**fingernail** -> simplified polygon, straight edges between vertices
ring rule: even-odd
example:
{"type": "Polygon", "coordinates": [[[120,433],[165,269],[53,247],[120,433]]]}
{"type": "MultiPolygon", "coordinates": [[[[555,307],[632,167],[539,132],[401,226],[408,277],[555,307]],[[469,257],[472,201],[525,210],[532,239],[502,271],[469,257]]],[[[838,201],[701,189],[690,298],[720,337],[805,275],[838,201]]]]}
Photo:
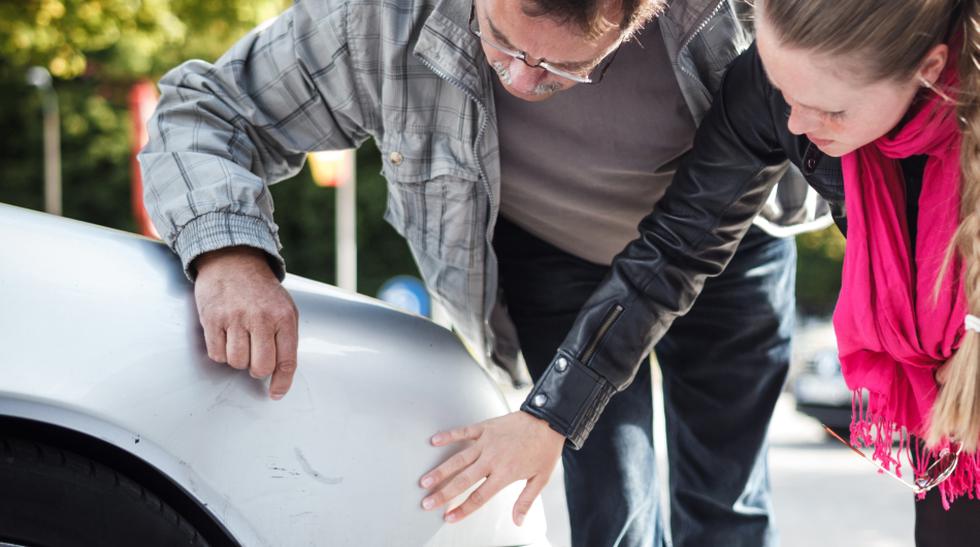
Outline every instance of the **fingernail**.
{"type": "Polygon", "coordinates": [[[448,514],[445,517],[445,521],[450,523],[454,522],[459,519],[457,513],[453,512],[448,514]]]}
{"type": "Polygon", "coordinates": [[[522,525],[524,521],[525,515],[521,514],[518,514],[516,518],[516,522],[517,526],[522,526],[522,525]]]}
{"type": "Polygon", "coordinates": [[[434,500],[431,498],[427,498],[425,499],[424,499],[422,504],[423,508],[428,510],[433,508],[435,504],[434,500]]]}
{"type": "Polygon", "coordinates": [[[270,397],[274,400],[280,400],[284,397],[284,393],[272,393],[270,397]]]}
{"type": "Polygon", "coordinates": [[[433,484],[434,480],[430,477],[424,477],[421,482],[421,486],[424,488],[428,488],[433,484]]]}
{"type": "Polygon", "coordinates": [[[442,441],[442,437],[440,434],[436,434],[438,435],[434,435],[431,439],[432,444],[436,444],[442,441]]]}

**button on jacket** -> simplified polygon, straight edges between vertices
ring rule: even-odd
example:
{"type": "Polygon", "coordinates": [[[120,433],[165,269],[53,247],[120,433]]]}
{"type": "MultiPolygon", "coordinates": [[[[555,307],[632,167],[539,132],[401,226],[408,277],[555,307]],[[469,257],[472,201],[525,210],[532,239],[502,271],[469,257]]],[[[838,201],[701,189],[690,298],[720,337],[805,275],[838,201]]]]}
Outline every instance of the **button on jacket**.
{"type": "MultiPolygon", "coordinates": [[[[284,271],[268,185],[298,173],[309,151],[351,148],[372,137],[381,151],[388,192],[386,220],[405,237],[429,289],[449,313],[455,329],[485,358],[492,356],[505,367],[514,363],[516,341],[507,339],[506,315],[494,312],[497,296],[497,264],[490,244],[499,206],[500,168],[491,72],[478,39],[467,29],[471,3],[458,0],[299,0],[280,16],[246,36],[213,64],[192,60],[167,73],[160,82],[161,101],[150,125],[150,141],[139,157],[145,185],[144,197],[156,228],[179,255],[190,278],[190,263],[202,253],[233,245],[258,247],[274,258],[281,278],[284,271]]],[[[703,119],[726,66],[751,39],[738,22],[734,0],[674,0],[654,24],[659,23],[681,91],[695,121],[703,119]]],[[[823,212],[798,176],[786,179],[758,221],[768,231],[780,236],[817,225],[823,212]]]]}

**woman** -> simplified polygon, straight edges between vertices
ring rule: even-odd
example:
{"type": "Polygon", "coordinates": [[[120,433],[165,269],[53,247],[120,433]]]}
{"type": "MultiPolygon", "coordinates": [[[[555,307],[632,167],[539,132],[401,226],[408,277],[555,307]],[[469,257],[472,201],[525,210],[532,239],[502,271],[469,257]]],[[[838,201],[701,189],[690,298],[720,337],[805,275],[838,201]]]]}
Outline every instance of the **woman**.
{"type": "MultiPolygon", "coordinates": [[[[845,377],[859,404],[867,391],[869,403],[856,405],[851,441],[873,448],[874,457],[885,469],[898,469],[904,452],[927,493],[917,506],[917,545],[965,545],[980,533],[980,467],[975,451],[980,434],[980,321],[967,313],[980,311],[980,0],[847,0],[755,0],[757,44],[736,61],[667,197],[640,227],[642,237],[629,245],[617,262],[655,255],[657,215],[681,217],[690,212],[717,216],[715,233],[744,233],[747,222],[726,216],[732,202],[698,203],[698,187],[731,182],[733,198],[762,206],[766,192],[744,185],[752,174],[724,170],[732,153],[753,157],[758,170],[790,159],[826,199],[838,205],[837,221],[848,238],[841,295],[834,319],[845,377]],[[901,448],[894,450],[891,436],[901,433],[901,448]]],[[[434,445],[469,439],[475,445],[423,477],[423,487],[436,484],[424,507],[439,507],[481,478],[493,475],[497,485],[528,478],[529,485],[514,511],[517,522],[557,459],[561,439],[528,426],[527,418],[515,414],[435,436],[434,445]],[[467,479],[440,484],[438,479],[454,475],[467,479]]],[[[627,283],[606,282],[592,299],[597,302],[616,302],[627,283]]],[[[482,504],[472,498],[448,516],[456,521],[482,504]]],[[[638,367],[638,354],[620,356],[623,366],[638,367]]],[[[645,329],[631,328],[620,334],[610,330],[605,336],[626,336],[645,329]]],[[[732,247],[722,240],[712,251],[730,253],[732,247]]],[[[547,420],[525,404],[525,412],[547,420]]]]}
{"type": "Polygon", "coordinates": [[[791,108],[787,130],[805,137],[827,155],[841,157],[847,222],[847,241],[841,291],[834,319],[844,377],[855,394],[851,442],[873,448],[873,457],[884,469],[901,468],[904,453],[913,468],[921,503],[917,503],[917,545],[972,545],[980,528],[980,503],[972,499],[980,490],[980,468],[975,454],[980,433],[980,357],[975,320],[967,310],[980,311],[980,111],[976,97],[980,90],[980,9],[975,1],[908,0],[903,2],[764,0],[757,5],[758,52],[770,80],[791,108]],[[902,441],[896,450],[892,443],[896,433],[902,441]]]}

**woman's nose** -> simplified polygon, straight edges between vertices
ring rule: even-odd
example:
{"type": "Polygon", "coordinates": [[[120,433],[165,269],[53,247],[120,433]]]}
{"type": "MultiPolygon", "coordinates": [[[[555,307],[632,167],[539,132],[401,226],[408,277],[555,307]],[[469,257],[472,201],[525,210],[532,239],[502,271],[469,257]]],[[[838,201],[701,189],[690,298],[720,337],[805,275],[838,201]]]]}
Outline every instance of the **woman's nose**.
{"type": "Polygon", "coordinates": [[[821,127],[821,121],[817,115],[802,108],[796,107],[791,107],[790,115],[788,121],[788,128],[792,134],[801,135],[808,133],[812,133],[821,127]]]}

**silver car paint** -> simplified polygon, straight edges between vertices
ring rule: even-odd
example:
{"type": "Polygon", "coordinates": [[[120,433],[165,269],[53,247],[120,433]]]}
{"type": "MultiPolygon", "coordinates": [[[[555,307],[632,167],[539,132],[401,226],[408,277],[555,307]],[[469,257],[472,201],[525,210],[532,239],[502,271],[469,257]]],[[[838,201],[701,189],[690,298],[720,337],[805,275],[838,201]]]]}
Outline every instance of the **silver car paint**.
{"type": "Polygon", "coordinates": [[[433,432],[506,413],[507,407],[498,389],[450,332],[426,320],[398,312],[377,301],[291,275],[285,282],[300,311],[299,366],[291,392],[280,402],[268,399],[265,383],[206,358],[191,290],[176,258],[164,245],[130,234],[0,204],[0,246],[4,260],[0,281],[0,414],[27,417],[74,429],[109,442],[152,464],[194,496],[244,545],[472,546],[546,544],[543,512],[538,503],[521,528],[511,524],[511,508],[522,486],[516,483],[471,517],[456,525],[443,524],[440,512],[423,512],[419,505],[423,492],[416,484],[422,473],[447,457],[454,449],[433,449],[426,441],[433,432]]]}

